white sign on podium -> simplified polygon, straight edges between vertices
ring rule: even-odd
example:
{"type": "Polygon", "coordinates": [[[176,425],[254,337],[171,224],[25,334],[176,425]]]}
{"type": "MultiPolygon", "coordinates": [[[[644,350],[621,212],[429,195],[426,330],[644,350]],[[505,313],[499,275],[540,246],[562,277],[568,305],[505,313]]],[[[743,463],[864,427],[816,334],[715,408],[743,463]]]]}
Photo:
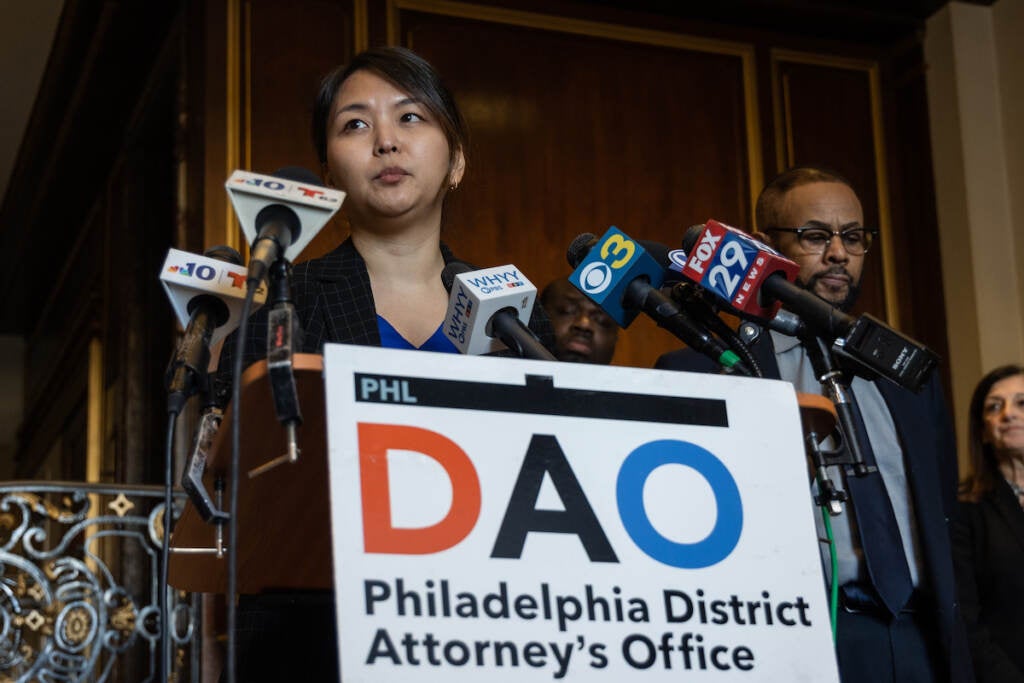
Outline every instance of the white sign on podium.
{"type": "Polygon", "coordinates": [[[347,683],[551,681],[838,681],[795,391],[785,382],[638,369],[329,345],[324,349],[334,567],[342,680],[347,683]]]}

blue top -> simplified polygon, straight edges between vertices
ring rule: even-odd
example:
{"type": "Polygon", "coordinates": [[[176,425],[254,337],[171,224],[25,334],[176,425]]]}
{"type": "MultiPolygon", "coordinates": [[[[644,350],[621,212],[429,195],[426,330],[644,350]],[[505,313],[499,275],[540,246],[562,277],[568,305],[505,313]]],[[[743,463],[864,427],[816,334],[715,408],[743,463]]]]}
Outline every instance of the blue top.
{"type": "Polygon", "coordinates": [[[414,346],[408,341],[384,318],[378,314],[377,321],[382,347],[411,350],[419,350],[449,353],[458,353],[458,349],[443,332],[443,322],[431,337],[418,347],[414,346]]]}

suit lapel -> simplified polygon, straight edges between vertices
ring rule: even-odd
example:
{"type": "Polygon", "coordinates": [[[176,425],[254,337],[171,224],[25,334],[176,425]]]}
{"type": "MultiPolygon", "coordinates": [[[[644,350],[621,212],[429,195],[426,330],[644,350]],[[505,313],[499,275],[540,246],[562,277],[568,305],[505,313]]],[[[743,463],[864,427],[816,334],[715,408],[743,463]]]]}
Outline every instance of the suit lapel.
{"type": "Polygon", "coordinates": [[[921,410],[918,396],[885,381],[878,381],[876,385],[891,413],[904,455],[904,464],[914,508],[914,515],[921,542],[925,573],[936,596],[938,608],[953,604],[955,599],[955,586],[953,576],[951,543],[940,491],[941,482],[934,456],[935,448],[929,444],[929,438],[933,436],[934,426],[927,422],[932,416],[921,410]]]}

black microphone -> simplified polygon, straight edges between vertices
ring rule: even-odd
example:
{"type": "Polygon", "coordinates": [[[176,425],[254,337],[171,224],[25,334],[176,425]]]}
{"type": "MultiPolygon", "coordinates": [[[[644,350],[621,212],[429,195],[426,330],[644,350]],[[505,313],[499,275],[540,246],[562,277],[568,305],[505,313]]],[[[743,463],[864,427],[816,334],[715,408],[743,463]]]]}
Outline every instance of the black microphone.
{"type": "MultiPolygon", "coordinates": [[[[303,229],[298,215],[293,208],[283,203],[271,203],[260,210],[255,219],[256,238],[252,246],[249,267],[249,279],[259,281],[263,279],[270,266],[283,254],[285,249],[298,239],[303,229]]],[[[300,167],[288,167],[276,171],[273,176],[319,186],[320,181],[312,172],[300,167]]]]}
{"type": "Polygon", "coordinates": [[[636,241],[612,226],[599,240],[589,233],[581,234],[574,239],[567,251],[567,260],[574,271],[570,276],[570,282],[595,303],[622,327],[627,327],[641,310],[688,346],[706,355],[727,370],[747,376],[752,375],[751,371],[732,350],[726,348],[718,339],[685,316],[674,302],[659,289],[664,275],[664,264],[667,260],[667,248],[654,243],[636,241]],[[662,258],[660,264],[643,246],[653,247],[662,258]]]}
{"type": "Polygon", "coordinates": [[[789,336],[799,337],[806,335],[806,326],[803,322],[800,317],[784,308],[780,308],[774,317],[768,321],[768,327],[773,330],[789,336]]]}
{"type": "Polygon", "coordinates": [[[165,277],[164,284],[177,307],[187,312],[189,316],[185,332],[172,357],[165,374],[169,412],[179,415],[187,399],[199,391],[205,391],[211,356],[211,343],[215,333],[221,338],[239,324],[231,309],[238,306],[238,298],[227,298],[226,291],[238,288],[239,272],[223,267],[223,263],[240,266],[243,260],[237,251],[227,246],[217,246],[204,252],[205,259],[172,249],[167,262],[176,264],[163,269],[172,273],[176,280],[165,277]],[[188,277],[188,287],[181,286],[182,277],[188,277]]]}
{"type": "MultiPolygon", "coordinates": [[[[802,320],[795,314],[783,308],[778,308],[771,317],[765,319],[763,315],[752,314],[745,310],[738,310],[715,294],[708,291],[694,282],[682,276],[683,269],[688,259],[685,249],[672,249],[668,253],[666,276],[662,288],[665,292],[684,308],[702,317],[711,312],[717,317],[724,310],[745,320],[752,320],[788,336],[801,336],[806,328],[802,320]]],[[[691,233],[696,233],[687,242],[694,241],[704,229],[704,225],[700,224],[687,229],[691,233]]]]}
{"type": "Polygon", "coordinates": [[[451,341],[463,354],[481,354],[498,350],[493,341],[498,340],[520,357],[541,360],[557,360],[543,345],[522,319],[529,317],[537,289],[511,265],[479,270],[460,261],[452,261],[445,266],[441,275],[442,282],[451,297],[443,328],[451,341]]]}
{"type": "Polygon", "coordinates": [[[833,342],[833,353],[855,372],[869,379],[882,376],[912,391],[920,390],[938,363],[938,356],[929,349],[868,314],[852,317],[792,281],[800,267],[768,246],[741,231],[714,221],[688,228],[683,239],[683,250],[690,255],[681,273],[721,299],[741,316],[758,318],[772,326],[767,312],[779,304],[799,319],[786,316],[775,327],[788,334],[790,329],[803,336],[810,334],[833,342]]]}
{"type": "Polygon", "coordinates": [[[682,248],[689,258],[682,274],[692,280],[696,275],[705,290],[711,290],[742,317],[749,318],[754,317],[766,322],[771,316],[765,314],[777,301],[794,313],[819,336],[834,339],[848,333],[855,323],[854,319],[794,282],[799,265],[784,257],[780,253],[743,232],[714,221],[688,228],[682,240],[682,248]],[[736,295],[749,278],[751,290],[737,303],[736,295]],[[746,275],[756,269],[760,270],[752,278],[746,275]],[[723,288],[723,283],[736,283],[733,287],[723,288]]]}
{"type": "Polygon", "coordinates": [[[252,246],[247,280],[251,285],[264,279],[270,266],[280,258],[293,259],[307,245],[342,204],[344,193],[322,186],[319,178],[309,170],[301,167],[284,167],[269,176],[238,170],[231,175],[225,185],[243,229],[252,246]]]}

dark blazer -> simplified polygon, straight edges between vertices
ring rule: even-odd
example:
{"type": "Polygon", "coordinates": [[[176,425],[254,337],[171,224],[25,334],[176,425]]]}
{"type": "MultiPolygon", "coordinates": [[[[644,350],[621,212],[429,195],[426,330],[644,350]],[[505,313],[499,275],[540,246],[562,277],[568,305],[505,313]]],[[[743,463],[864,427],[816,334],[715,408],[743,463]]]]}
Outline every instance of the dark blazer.
{"type": "MultiPolygon", "coordinates": [[[[958,509],[956,497],[958,474],[955,443],[945,402],[937,379],[934,375],[918,395],[885,380],[878,380],[876,385],[891,413],[904,454],[923,558],[923,589],[933,600],[934,617],[946,652],[951,682],[973,681],[966,636],[958,604],[952,559],[950,524],[958,509]]],[[[655,368],[701,372],[717,372],[717,366],[712,360],[689,349],[666,353],[656,361],[655,368]]],[[[770,334],[764,330],[749,347],[765,377],[775,379],[780,378],[770,334]]]]}
{"type": "Polygon", "coordinates": [[[997,474],[995,488],[976,503],[962,503],[960,519],[954,524],[954,553],[962,610],[967,628],[976,677],[979,682],[1024,683],[1024,511],[1007,483],[997,474]]]}
{"type": "MultiPolygon", "coordinates": [[[[302,329],[302,338],[293,351],[306,353],[322,353],[325,342],[372,346],[380,346],[381,342],[371,287],[365,263],[350,238],[324,256],[295,265],[290,276],[292,300],[302,329]]],[[[247,322],[246,339],[243,367],[266,357],[268,304],[256,312],[247,322]]],[[[529,325],[544,346],[550,349],[554,346],[553,327],[538,301],[534,306],[529,325]]],[[[235,351],[235,334],[231,334],[225,342],[217,372],[221,377],[219,392],[223,394],[225,382],[230,392],[231,360],[235,351]]],[[[442,243],[440,249],[446,264],[456,260],[450,249],[442,243]]]]}

